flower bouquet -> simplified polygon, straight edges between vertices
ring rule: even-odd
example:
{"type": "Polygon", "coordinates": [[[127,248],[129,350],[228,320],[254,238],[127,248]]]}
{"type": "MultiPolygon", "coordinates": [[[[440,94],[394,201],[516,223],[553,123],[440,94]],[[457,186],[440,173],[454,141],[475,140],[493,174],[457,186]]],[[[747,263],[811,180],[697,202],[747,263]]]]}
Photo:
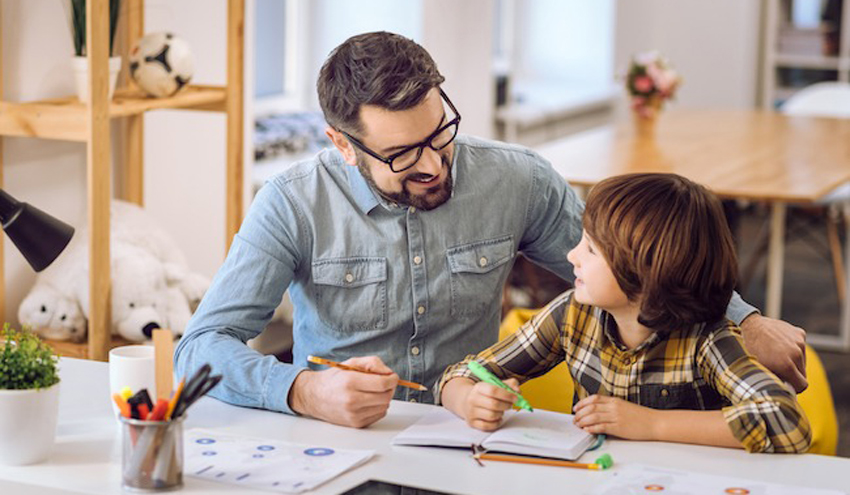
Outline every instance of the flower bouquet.
{"type": "Polygon", "coordinates": [[[626,88],[631,98],[631,106],[639,129],[652,129],[655,119],[663,107],[664,101],[673,97],[682,80],[679,74],[662,58],[658,52],[653,51],[638,54],[633,57],[626,75],[626,88]]]}

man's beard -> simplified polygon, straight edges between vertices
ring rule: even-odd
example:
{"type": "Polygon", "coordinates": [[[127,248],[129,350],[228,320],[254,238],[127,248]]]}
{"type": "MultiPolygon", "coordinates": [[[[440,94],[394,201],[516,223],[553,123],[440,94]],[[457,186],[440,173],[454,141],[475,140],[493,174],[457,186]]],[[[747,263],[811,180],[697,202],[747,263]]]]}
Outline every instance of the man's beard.
{"type": "Polygon", "coordinates": [[[385,191],[376,184],[371,173],[362,156],[358,153],[357,161],[360,172],[370,186],[387,200],[401,205],[410,206],[423,210],[431,210],[443,204],[451,197],[452,189],[452,170],[448,153],[441,154],[440,157],[443,168],[447,172],[443,182],[429,189],[423,194],[417,195],[411,194],[407,186],[408,182],[414,179],[426,179],[433,176],[429,174],[413,173],[405,177],[402,183],[402,190],[398,192],[385,191]]]}

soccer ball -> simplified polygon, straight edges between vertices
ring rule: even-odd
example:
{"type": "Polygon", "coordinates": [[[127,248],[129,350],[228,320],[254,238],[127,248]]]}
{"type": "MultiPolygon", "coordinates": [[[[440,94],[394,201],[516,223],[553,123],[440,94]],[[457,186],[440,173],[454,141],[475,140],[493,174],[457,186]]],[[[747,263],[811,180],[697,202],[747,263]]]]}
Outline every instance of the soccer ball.
{"type": "Polygon", "coordinates": [[[157,97],[171,96],[189,83],[194,71],[194,58],[187,43],[171,33],[159,32],[145,35],[138,42],[131,52],[129,59],[130,75],[140,88],[152,96],[157,97]]]}

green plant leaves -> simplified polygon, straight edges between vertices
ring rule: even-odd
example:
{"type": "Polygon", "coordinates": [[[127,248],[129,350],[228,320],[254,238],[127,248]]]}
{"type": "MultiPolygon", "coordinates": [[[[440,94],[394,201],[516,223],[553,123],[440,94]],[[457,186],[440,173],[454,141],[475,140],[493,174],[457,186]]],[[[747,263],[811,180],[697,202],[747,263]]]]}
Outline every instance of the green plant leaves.
{"type": "Polygon", "coordinates": [[[59,379],[57,368],[58,359],[51,348],[28,330],[19,331],[12,329],[7,322],[0,333],[0,341],[3,345],[0,349],[0,389],[11,389],[15,390],[24,389],[47,388],[57,383],[59,379]]]}
{"type": "MultiPolygon", "coordinates": [[[[71,5],[71,9],[73,33],[72,33],[76,56],[86,56],[86,21],[87,17],[86,6],[86,0],[68,0],[71,5]]],[[[109,0],[109,6],[110,10],[109,14],[110,28],[110,57],[114,52],[114,44],[121,4],[121,0],[109,0]]]]}

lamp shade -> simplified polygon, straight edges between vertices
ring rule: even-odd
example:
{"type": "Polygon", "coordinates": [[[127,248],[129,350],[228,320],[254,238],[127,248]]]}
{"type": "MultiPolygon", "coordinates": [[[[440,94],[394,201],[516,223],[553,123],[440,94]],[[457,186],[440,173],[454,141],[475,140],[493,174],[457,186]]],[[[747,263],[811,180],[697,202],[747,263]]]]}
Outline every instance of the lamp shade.
{"type": "Polygon", "coordinates": [[[27,203],[18,202],[0,188],[0,220],[2,220],[2,228],[35,271],[39,272],[51,264],[67,246],[73,236],[74,228],[27,203]]]}

